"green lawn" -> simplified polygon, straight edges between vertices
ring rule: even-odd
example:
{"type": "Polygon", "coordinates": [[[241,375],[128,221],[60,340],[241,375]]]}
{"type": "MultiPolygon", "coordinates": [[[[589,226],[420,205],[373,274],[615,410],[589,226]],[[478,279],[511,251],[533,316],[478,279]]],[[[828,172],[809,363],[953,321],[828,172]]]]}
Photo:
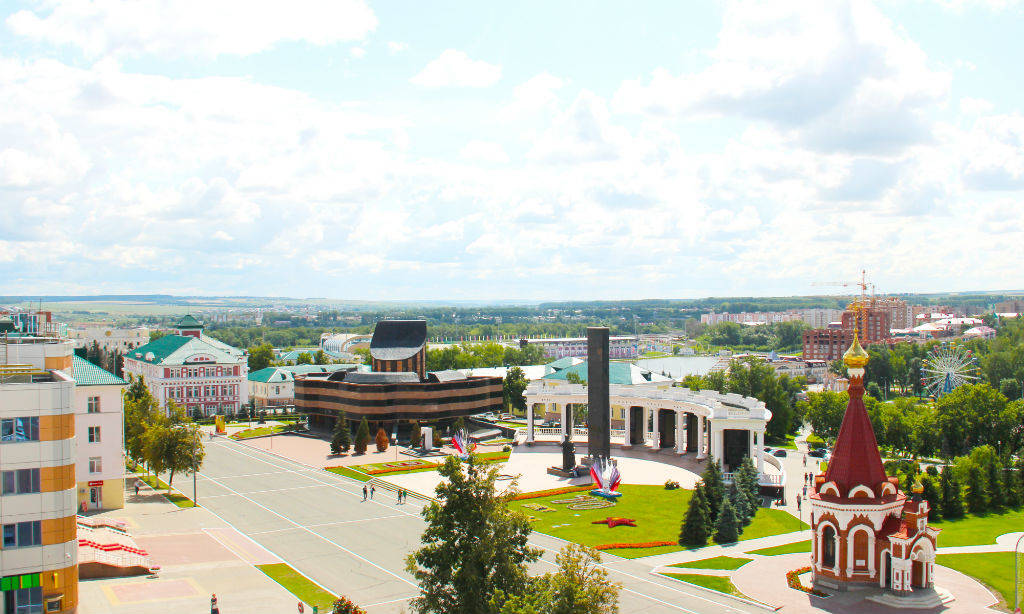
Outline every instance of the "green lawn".
{"type": "Polygon", "coordinates": [[[823,439],[812,433],[813,434],[808,435],[807,440],[808,446],[812,449],[825,446],[825,442],[823,439]]]}
{"type": "Polygon", "coordinates": [[[179,493],[169,492],[168,485],[163,481],[152,475],[139,475],[138,478],[139,479],[161,494],[163,494],[169,501],[182,508],[195,507],[195,505],[191,499],[179,493]]]}
{"type": "Polygon", "coordinates": [[[748,598],[736,588],[728,577],[697,574],[687,574],[663,573],[662,575],[700,586],[712,590],[742,598],[748,598]]]}
{"type": "Polygon", "coordinates": [[[230,438],[235,439],[244,439],[281,433],[287,430],[293,430],[292,425],[276,425],[274,426],[269,426],[250,428],[231,435],[230,438]]]}
{"type": "Polygon", "coordinates": [[[327,471],[341,475],[363,482],[370,481],[373,477],[354,470],[347,467],[331,467],[326,469],[327,471]]]}
{"type": "MultiPolygon", "coordinates": [[[[569,499],[586,492],[554,495],[509,503],[511,508],[537,518],[533,525],[536,531],[589,546],[613,543],[643,543],[663,541],[677,542],[680,528],[692,491],[681,489],[667,490],[657,485],[622,485],[618,490],[624,494],[614,507],[590,510],[568,510],[566,505],[552,504],[552,500],[569,499]],[[595,520],[601,520],[608,517],[624,517],[636,520],[637,527],[620,526],[610,529],[605,525],[591,524],[595,520]],[[542,512],[528,508],[524,504],[541,504],[556,510],[552,512],[542,512]]],[[[751,523],[745,529],[740,540],[745,540],[799,530],[808,526],[784,511],[771,509],[759,509],[751,523]]],[[[611,554],[626,558],[633,558],[682,550],[681,545],[607,550],[611,554]]]]}
{"type": "Polygon", "coordinates": [[[802,541],[745,552],[748,554],[753,554],[765,556],[769,556],[798,553],[807,553],[811,552],[811,540],[802,541]]]}
{"type": "Polygon", "coordinates": [[[259,569],[294,595],[298,599],[311,606],[317,606],[320,612],[330,612],[336,598],[332,595],[286,564],[281,563],[277,564],[257,565],[259,569]]]}
{"type": "Polygon", "coordinates": [[[697,569],[734,570],[738,569],[754,559],[741,557],[718,556],[716,557],[681,563],[670,565],[673,567],[697,569]]]}
{"type": "Polygon", "coordinates": [[[989,587],[1002,597],[1006,609],[1012,604],[1014,589],[1013,576],[1014,564],[1012,552],[991,552],[989,553],[950,554],[940,554],[935,558],[938,564],[951,568],[971,576],[989,587]]]}
{"type": "Polygon", "coordinates": [[[766,437],[764,446],[769,446],[775,448],[781,448],[789,450],[797,450],[797,446],[795,444],[795,435],[786,435],[784,439],[780,439],[771,437],[766,437]]]}
{"type": "Polygon", "coordinates": [[[968,515],[962,519],[941,521],[929,520],[929,524],[942,531],[938,538],[938,547],[945,547],[994,544],[997,536],[1009,532],[1017,530],[1024,525],[1024,510],[1013,510],[1000,513],[993,513],[982,516],[968,515]]]}

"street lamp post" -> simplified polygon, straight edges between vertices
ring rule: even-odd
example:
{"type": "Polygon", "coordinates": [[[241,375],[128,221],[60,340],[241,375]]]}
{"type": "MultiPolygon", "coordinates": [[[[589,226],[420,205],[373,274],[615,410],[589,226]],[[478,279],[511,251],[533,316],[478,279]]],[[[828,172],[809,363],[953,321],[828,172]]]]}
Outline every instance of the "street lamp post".
{"type": "Polygon", "coordinates": [[[198,436],[198,426],[194,426],[192,430],[193,438],[193,448],[192,453],[193,459],[193,506],[197,507],[197,458],[198,436]]]}
{"type": "Polygon", "coordinates": [[[1019,587],[1020,581],[1019,564],[1020,552],[1019,552],[1022,541],[1024,541],[1024,535],[1021,535],[1018,539],[1015,545],[1014,552],[1014,613],[1020,613],[1020,594],[1019,587]]]}

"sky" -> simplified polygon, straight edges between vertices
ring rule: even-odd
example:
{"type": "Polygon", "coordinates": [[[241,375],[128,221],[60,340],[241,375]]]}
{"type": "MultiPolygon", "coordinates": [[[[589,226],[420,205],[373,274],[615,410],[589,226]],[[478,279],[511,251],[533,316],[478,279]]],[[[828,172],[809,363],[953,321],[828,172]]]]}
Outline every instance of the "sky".
{"type": "Polygon", "coordinates": [[[335,0],[9,0],[0,4],[0,290],[5,295],[147,293],[321,297],[355,300],[566,300],[801,295],[837,291],[813,283],[858,280],[862,269],[881,293],[1024,289],[1024,36],[1022,0],[884,0],[873,2],[440,2],[335,0]]]}

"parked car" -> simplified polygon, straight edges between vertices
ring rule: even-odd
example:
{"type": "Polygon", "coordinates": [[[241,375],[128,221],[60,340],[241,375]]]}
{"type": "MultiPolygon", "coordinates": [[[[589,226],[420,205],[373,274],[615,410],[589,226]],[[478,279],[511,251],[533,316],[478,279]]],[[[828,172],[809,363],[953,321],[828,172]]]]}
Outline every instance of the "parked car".
{"type": "Polygon", "coordinates": [[[549,420],[542,422],[540,426],[542,428],[556,428],[560,426],[561,425],[557,422],[549,420]]]}
{"type": "Polygon", "coordinates": [[[773,452],[772,451],[772,448],[768,447],[764,447],[764,452],[769,453],[773,452]]]}
{"type": "Polygon", "coordinates": [[[516,418],[517,417],[513,414],[509,413],[502,413],[504,414],[500,414],[499,418],[502,420],[512,420],[516,418]]]}
{"type": "Polygon", "coordinates": [[[785,449],[777,449],[771,454],[774,456],[778,458],[785,458],[789,455],[785,449]]]}
{"type": "Polygon", "coordinates": [[[809,451],[808,456],[816,458],[825,458],[828,454],[827,449],[823,448],[818,448],[809,451]]]}

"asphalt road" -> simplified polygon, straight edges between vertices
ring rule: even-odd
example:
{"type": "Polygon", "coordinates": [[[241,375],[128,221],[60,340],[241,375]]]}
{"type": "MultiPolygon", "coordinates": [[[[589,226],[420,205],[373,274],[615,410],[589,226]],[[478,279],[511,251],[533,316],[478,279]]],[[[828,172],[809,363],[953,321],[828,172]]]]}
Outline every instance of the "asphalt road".
{"type": "MultiPolygon", "coordinates": [[[[206,443],[206,456],[198,480],[198,502],[307,576],[334,593],[347,596],[372,614],[404,612],[408,600],[419,592],[413,578],[403,570],[405,557],[419,545],[419,537],[424,526],[417,501],[397,506],[392,493],[378,491],[375,501],[362,502],[362,483],[290,461],[223,438],[206,443]]],[[[650,568],[642,563],[605,555],[605,565],[612,579],[622,585],[620,610],[623,614],[656,613],[762,613],[769,610],[714,592],[682,584],[650,573],[650,568]]],[[[541,573],[554,570],[555,553],[565,544],[561,541],[535,532],[530,543],[546,552],[531,571],[541,573]]]]}

